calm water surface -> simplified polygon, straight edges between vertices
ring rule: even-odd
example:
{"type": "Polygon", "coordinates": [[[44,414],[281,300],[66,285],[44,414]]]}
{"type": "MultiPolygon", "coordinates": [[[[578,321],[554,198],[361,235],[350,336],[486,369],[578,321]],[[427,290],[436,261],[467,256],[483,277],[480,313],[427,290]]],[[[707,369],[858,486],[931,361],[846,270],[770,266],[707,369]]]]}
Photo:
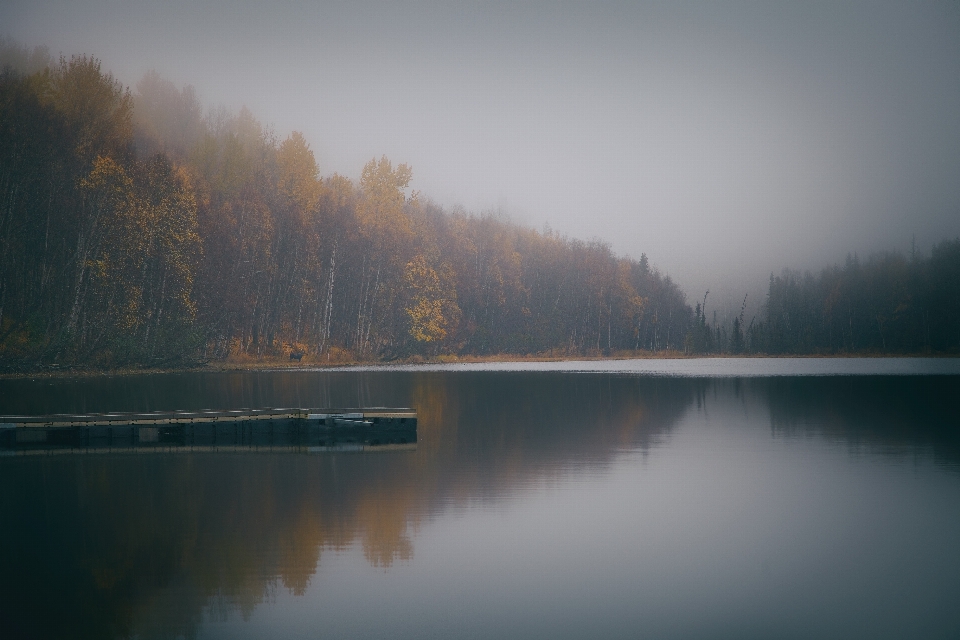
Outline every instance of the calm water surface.
{"type": "Polygon", "coordinates": [[[565,371],[553,364],[494,370],[415,370],[179,374],[52,380],[0,380],[0,413],[303,406],[408,405],[420,411],[418,450],[386,453],[101,455],[0,458],[0,637],[383,638],[960,637],[960,380],[953,361],[927,366],[876,360],[860,371],[771,373],[769,361],[736,376],[706,373],[633,370],[565,371]]]}

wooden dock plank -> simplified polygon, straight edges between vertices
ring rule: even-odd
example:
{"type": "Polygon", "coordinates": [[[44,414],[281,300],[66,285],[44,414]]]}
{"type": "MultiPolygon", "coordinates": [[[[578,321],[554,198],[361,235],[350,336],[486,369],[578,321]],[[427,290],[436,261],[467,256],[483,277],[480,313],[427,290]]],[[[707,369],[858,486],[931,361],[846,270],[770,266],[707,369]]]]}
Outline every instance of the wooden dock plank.
{"type": "Polygon", "coordinates": [[[339,419],[362,420],[372,418],[395,419],[417,419],[416,410],[381,408],[372,409],[292,409],[288,408],[152,412],[121,412],[78,414],[55,414],[34,416],[16,415],[0,416],[0,425],[9,428],[60,428],[123,425],[152,425],[279,420],[312,420],[332,418],[339,419]]]}
{"type": "Polygon", "coordinates": [[[292,445],[163,445],[143,447],[124,447],[94,446],[86,447],[0,450],[0,457],[43,456],[71,454],[75,455],[122,454],[130,455],[137,454],[216,453],[260,453],[264,454],[275,453],[371,453],[401,451],[415,451],[418,445],[415,443],[374,445],[349,443],[329,446],[292,445]]]}

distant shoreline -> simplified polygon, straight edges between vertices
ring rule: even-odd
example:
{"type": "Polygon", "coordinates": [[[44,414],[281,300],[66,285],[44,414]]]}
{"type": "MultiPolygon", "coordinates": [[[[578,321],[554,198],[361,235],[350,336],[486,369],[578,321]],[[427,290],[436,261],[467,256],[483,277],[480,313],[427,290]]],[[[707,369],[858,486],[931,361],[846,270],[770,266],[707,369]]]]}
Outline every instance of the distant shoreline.
{"type": "Polygon", "coordinates": [[[640,360],[689,360],[752,359],[767,360],[812,359],[838,360],[858,358],[885,359],[929,358],[936,359],[960,358],[960,354],[939,353],[933,354],[886,354],[880,353],[800,354],[771,355],[765,354],[685,354],[681,352],[666,351],[662,352],[642,352],[605,355],[567,355],[559,356],[539,355],[443,356],[432,358],[417,357],[390,361],[367,360],[363,361],[350,360],[333,362],[315,361],[291,362],[281,357],[239,361],[228,360],[176,367],[127,367],[104,369],[78,367],[62,368],[48,366],[32,370],[0,372],[0,379],[31,379],[169,374],[242,372],[249,371],[308,371],[350,369],[377,369],[423,365],[492,364],[548,362],[586,362],[640,360]]]}

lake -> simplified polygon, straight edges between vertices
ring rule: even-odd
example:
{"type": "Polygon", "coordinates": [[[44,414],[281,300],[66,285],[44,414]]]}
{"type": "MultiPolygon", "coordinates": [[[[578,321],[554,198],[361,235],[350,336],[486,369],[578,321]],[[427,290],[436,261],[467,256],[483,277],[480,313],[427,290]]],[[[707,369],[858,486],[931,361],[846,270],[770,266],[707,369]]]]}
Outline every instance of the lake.
{"type": "Polygon", "coordinates": [[[163,374],[0,381],[0,414],[259,407],[411,406],[419,411],[417,449],[374,453],[82,455],[0,457],[0,637],[283,638],[747,638],[960,637],[960,363],[957,359],[822,359],[818,358],[462,365],[365,369],[163,374]]]}

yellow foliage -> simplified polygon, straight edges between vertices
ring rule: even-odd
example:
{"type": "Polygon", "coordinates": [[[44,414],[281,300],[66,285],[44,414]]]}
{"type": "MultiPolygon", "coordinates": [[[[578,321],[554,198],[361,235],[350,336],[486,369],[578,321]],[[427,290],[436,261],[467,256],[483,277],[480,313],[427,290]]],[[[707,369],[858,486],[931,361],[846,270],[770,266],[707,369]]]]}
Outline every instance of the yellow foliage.
{"type": "Polygon", "coordinates": [[[418,255],[406,265],[404,277],[411,294],[410,303],[405,309],[410,321],[410,334],[417,342],[433,342],[443,340],[447,335],[447,329],[459,316],[460,311],[455,302],[455,292],[445,292],[438,274],[427,262],[423,255],[418,255]]]}
{"type": "Polygon", "coordinates": [[[389,239],[394,242],[399,241],[411,234],[410,221],[403,209],[406,199],[404,192],[412,176],[412,170],[405,164],[400,164],[394,169],[390,161],[384,156],[378,161],[374,159],[367,163],[363,170],[360,183],[362,198],[356,210],[357,218],[361,227],[361,232],[380,241],[389,239]]]}
{"type": "Polygon", "coordinates": [[[446,337],[446,320],[443,315],[442,300],[429,300],[423,297],[418,297],[412,307],[408,307],[406,311],[411,321],[410,335],[420,342],[431,342],[437,340],[441,340],[446,337]]]}
{"type": "Polygon", "coordinates": [[[97,156],[92,169],[78,184],[90,211],[89,240],[91,249],[85,265],[91,275],[99,302],[94,312],[112,321],[122,331],[133,331],[149,322],[157,323],[162,315],[192,319],[195,311],[192,295],[195,257],[200,243],[197,226],[196,201],[186,172],[172,167],[164,160],[156,160],[143,168],[141,180],[136,184],[125,168],[110,157],[97,156]]]}
{"type": "Polygon", "coordinates": [[[316,206],[320,196],[321,184],[318,178],[319,170],[313,153],[301,133],[295,131],[281,144],[277,154],[277,159],[280,170],[278,184],[279,190],[296,205],[303,215],[313,211],[316,206]]]}

